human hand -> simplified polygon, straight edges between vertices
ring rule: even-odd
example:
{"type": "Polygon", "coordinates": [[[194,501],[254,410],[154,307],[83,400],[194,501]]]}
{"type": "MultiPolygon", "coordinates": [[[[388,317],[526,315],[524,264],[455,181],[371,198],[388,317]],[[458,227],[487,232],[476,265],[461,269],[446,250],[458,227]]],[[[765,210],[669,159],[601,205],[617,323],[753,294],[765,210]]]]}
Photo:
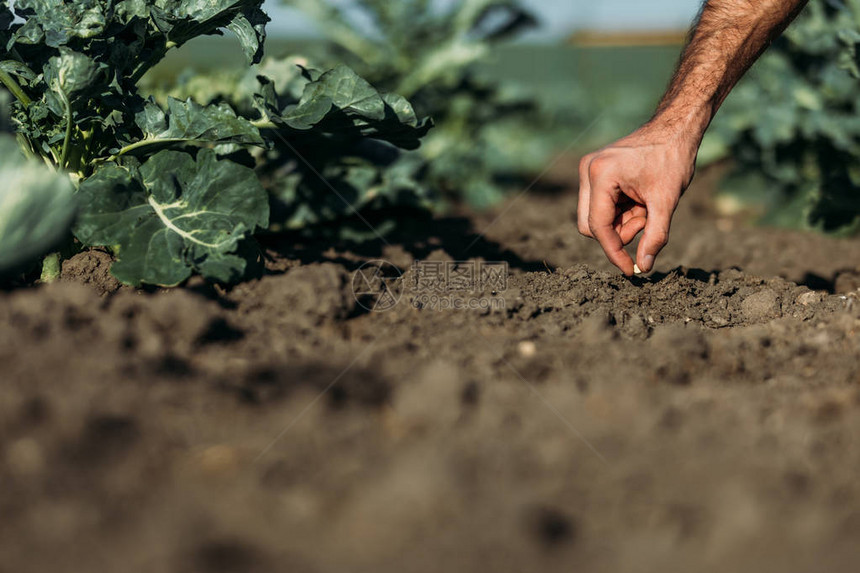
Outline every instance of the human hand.
{"type": "Polygon", "coordinates": [[[671,220],[680,198],[693,179],[697,152],[702,137],[653,121],[627,137],[583,158],[580,164],[580,191],[578,209],[578,229],[584,235],[597,240],[612,263],[628,276],[634,274],[634,262],[624,249],[644,229],[643,237],[638,246],[636,262],[641,272],[650,272],[659,253],[668,242],[671,220]]]}

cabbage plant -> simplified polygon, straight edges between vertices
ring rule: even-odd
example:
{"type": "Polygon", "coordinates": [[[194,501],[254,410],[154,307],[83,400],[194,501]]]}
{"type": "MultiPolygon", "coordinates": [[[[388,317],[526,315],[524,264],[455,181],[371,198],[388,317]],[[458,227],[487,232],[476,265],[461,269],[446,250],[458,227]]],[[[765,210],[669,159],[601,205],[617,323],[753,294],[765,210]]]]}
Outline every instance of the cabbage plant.
{"type": "Polygon", "coordinates": [[[48,165],[74,182],[78,215],[71,231],[82,245],[109,247],[118,259],[111,272],[126,284],[178,285],[194,273],[228,284],[242,278],[258,256],[252,236],[270,227],[272,203],[284,181],[311,178],[322,195],[304,197],[305,202],[341,202],[354,211],[348,196],[316,183],[326,175],[316,172],[305,156],[331,154],[335,165],[341,160],[338,147],[354,147],[366,142],[382,142],[389,147],[415,148],[431,124],[417,117],[407,99],[379,91],[345,65],[329,70],[298,68],[288,94],[276,80],[256,72],[248,85],[248,105],[241,110],[217,97],[157,100],[144,95],[139,86],[144,76],[173,50],[198,37],[228,32],[235,36],[249,66],[262,62],[268,19],[259,0],[16,0],[12,8],[6,0],[0,0],[0,82],[14,98],[10,118],[22,153],[48,165]]]}

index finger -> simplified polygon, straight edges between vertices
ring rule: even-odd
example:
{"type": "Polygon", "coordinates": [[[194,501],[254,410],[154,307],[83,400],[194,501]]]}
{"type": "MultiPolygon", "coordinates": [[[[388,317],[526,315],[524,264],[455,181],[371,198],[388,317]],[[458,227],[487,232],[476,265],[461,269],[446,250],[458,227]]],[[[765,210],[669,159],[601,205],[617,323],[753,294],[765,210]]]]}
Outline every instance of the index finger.
{"type": "Polygon", "coordinates": [[[619,188],[605,180],[592,181],[589,215],[589,226],[594,237],[600,244],[609,260],[627,276],[632,276],[634,272],[634,264],[632,259],[624,249],[624,242],[614,226],[616,215],[616,208],[621,192],[619,188]]]}
{"type": "Polygon", "coordinates": [[[581,160],[579,167],[579,192],[577,212],[577,223],[579,232],[586,237],[594,238],[588,224],[590,203],[591,187],[589,170],[591,161],[591,157],[587,156],[581,160]]]}

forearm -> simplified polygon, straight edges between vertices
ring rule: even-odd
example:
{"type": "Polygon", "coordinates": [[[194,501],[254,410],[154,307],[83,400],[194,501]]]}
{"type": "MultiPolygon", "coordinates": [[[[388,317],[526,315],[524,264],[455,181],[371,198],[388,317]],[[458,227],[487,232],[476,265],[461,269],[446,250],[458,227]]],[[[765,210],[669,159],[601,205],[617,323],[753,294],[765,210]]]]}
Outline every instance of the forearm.
{"type": "Polygon", "coordinates": [[[684,51],[677,72],[652,121],[691,138],[698,144],[726,97],[746,72],[774,40],[785,30],[806,4],[808,0],[707,0],[698,22],[684,51]]]}

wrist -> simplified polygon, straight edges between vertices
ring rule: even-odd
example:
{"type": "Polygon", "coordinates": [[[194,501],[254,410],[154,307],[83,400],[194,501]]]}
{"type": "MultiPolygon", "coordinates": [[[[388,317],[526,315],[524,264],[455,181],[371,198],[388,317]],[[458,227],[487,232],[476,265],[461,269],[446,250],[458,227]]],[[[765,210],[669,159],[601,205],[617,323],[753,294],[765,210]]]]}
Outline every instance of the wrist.
{"type": "Polygon", "coordinates": [[[664,132],[667,137],[690,148],[698,150],[713,117],[710,107],[705,105],[685,105],[675,106],[671,105],[660,109],[653,118],[649,121],[648,125],[664,132]]]}
{"type": "Polygon", "coordinates": [[[711,117],[709,113],[696,111],[689,109],[682,114],[672,109],[665,109],[658,112],[643,128],[648,131],[662,143],[671,145],[681,155],[681,159],[694,164],[705,133],[709,126],[711,117]]]}

